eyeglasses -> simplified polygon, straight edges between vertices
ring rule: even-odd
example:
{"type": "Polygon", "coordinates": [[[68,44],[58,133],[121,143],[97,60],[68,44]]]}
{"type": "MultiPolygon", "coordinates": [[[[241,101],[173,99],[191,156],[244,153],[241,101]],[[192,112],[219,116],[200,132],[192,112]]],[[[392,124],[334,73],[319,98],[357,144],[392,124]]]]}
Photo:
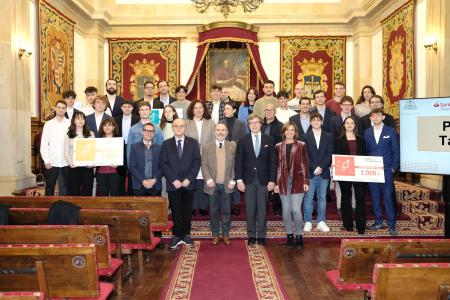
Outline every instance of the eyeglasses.
{"type": "Polygon", "coordinates": [[[155,130],[151,130],[143,129],[143,132],[148,133],[155,133],[155,130]]]}
{"type": "Polygon", "coordinates": [[[257,125],[262,123],[259,121],[254,121],[252,122],[248,122],[249,125],[257,125]]]}

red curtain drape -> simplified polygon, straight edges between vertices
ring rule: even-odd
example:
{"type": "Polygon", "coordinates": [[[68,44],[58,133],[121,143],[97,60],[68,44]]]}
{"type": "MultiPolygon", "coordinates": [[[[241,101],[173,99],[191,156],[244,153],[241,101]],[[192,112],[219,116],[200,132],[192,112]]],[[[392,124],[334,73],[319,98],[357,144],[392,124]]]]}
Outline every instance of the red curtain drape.
{"type": "Polygon", "coordinates": [[[248,50],[251,59],[250,68],[250,86],[255,87],[261,92],[262,83],[268,79],[266,74],[262,66],[257,41],[257,33],[253,31],[242,28],[232,27],[222,27],[212,29],[199,33],[198,48],[193,70],[187,83],[188,91],[188,99],[198,99],[205,100],[209,97],[209,93],[206,90],[206,63],[205,59],[209,49],[213,46],[222,42],[232,42],[239,45],[239,48],[243,48],[248,50]]]}

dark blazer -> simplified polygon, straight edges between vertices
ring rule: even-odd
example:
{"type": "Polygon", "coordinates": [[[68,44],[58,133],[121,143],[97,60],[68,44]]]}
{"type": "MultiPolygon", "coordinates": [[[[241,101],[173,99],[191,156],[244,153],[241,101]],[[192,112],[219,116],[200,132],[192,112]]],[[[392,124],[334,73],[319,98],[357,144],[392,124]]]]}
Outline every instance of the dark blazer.
{"type": "MultiPolygon", "coordinates": [[[[322,128],[329,133],[332,133],[331,128],[331,120],[335,115],[336,117],[336,113],[327,107],[324,114],[322,128]]],[[[311,113],[316,112],[318,112],[317,108],[315,108],[311,110],[311,113]]]]}
{"type": "Polygon", "coordinates": [[[185,136],[182,158],[179,158],[177,148],[175,136],[163,142],[160,155],[161,167],[164,176],[167,182],[167,191],[176,191],[176,189],[172,183],[177,179],[182,182],[185,179],[189,179],[190,183],[186,190],[196,190],[196,180],[201,164],[201,160],[199,144],[195,139],[185,136]]]}
{"type": "Polygon", "coordinates": [[[394,172],[396,171],[399,165],[400,157],[400,153],[399,138],[396,129],[388,126],[383,126],[383,128],[380,137],[378,145],[375,139],[373,127],[367,129],[364,133],[364,138],[366,146],[367,154],[370,156],[383,156],[384,169],[390,169],[394,172]]]}
{"type": "MultiPolygon", "coordinates": [[[[176,98],[173,97],[169,95],[169,104],[170,104],[175,101],[176,101],[176,98]]],[[[164,107],[164,103],[160,100],[160,96],[159,96],[155,98],[154,101],[157,100],[158,100],[158,102],[162,103],[164,107]]]]}
{"type": "MultiPolygon", "coordinates": [[[[74,113],[79,111],[79,110],[75,108],[73,108],[73,114],[76,114],[74,113]]],[[[69,118],[67,111],[66,110],[65,117],[66,119],[70,119],[69,118]]]]}
{"type": "MultiPolygon", "coordinates": [[[[119,136],[121,137],[123,136],[122,129],[122,125],[123,115],[121,115],[114,118],[117,124],[119,132],[119,136]]],[[[138,122],[139,122],[140,118],[133,114],[131,114],[131,124],[130,128],[138,122]]]]}
{"type": "MultiPolygon", "coordinates": [[[[363,129],[363,133],[364,133],[366,129],[371,128],[372,126],[370,118],[370,113],[366,115],[362,117],[361,116],[361,121],[363,129]]],[[[385,118],[383,121],[384,124],[393,128],[396,128],[395,121],[392,115],[388,114],[385,114],[385,118]]]]}
{"type": "MultiPolygon", "coordinates": [[[[299,134],[299,140],[304,142],[305,141],[306,131],[305,133],[301,124],[301,119],[299,114],[298,114],[291,117],[290,117],[289,121],[294,123],[297,126],[299,134]]],[[[307,132],[311,130],[311,125],[310,125],[307,130],[307,132]]]]}
{"type": "MultiPolygon", "coordinates": [[[[235,119],[231,133],[231,141],[235,141],[236,143],[244,136],[248,133],[248,130],[246,125],[243,121],[236,119],[235,119]]],[[[220,124],[224,124],[227,125],[227,123],[226,119],[219,121],[220,124]]]]}
{"type": "Polygon", "coordinates": [[[333,135],[323,130],[322,129],[319,146],[318,150],[313,131],[312,129],[306,133],[305,143],[306,143],[308,157],[309,169],[309,174],[310,178],[313,178],[315,169],[318,167],[322,168],[321,178],[326,179],[330,179],[330,172],[329,168],[331,164],[332,158],[332,154],[334,150],[334,140],[333,135]]]}
{"type": "Polygon", "coordinates": [[[122,97],[118,96],[116,96],[114,104],[114,107],[110,107],[109,102],[108,100],[108,107],[110,108],[112,115],[113,118],[122,114],[123,113],[121,109],[122,104],[124,100],[122,97]]]}
{"type": "MultiPolygon", "coordinates": [[[[336,140],[341,134],[343,122],[342,116],[341,115],[337,115],[331,119],[330,126],[330,130],[336,140]]],[[[356,122],[357,130],[358,135],[363,136],[364,131],[362,127],[362,123],[360,118],[355,115],[351,115],[355,118],[356,122]]]]}
{"type": "MultiPolygon", "coordinates": [[[[93,132],[94,132],[95,137],[97,138],[101,137],[99,135],[99,131],[97,130],[97,126],[95,116],[95,112],[87,116],[86,117],[86,123],[89,129],[93,132]]],[[[104,114],[102,120],[102,121],[111,117],[105,113],[104,114]]],[[[100,124],[99,125],[100,127],[100,124]]]]}
{"type": "MultiPolygon", "coordinates": [[[[336,140],[336,145],[334,153],[336,154],[345,155],[351,155],[348,141],[346,136],[345,134],[341,136],[339,136],[336,140]]],[[[362,136],[356,135],[356,140],[357,148],[356,155],[360,155],[365,156],[367,155],[364,139],[362,136]]]]}
{"type": "MultiPolygon", "coordinates": [[[[164,107],[164,105],[159,99],[155,98],[153,100],[153,105],[151,105],[151,109],[163,109],[164,107]]],[[[135,115],[139,117],[139,105],[143,100],[144,102],[144,98],[143,98],[139,100],[135,102],[134,101],[134,106],[133,111],[135,115]]]]}
{"type": "Polygon", "coordinates": [[[256,174],[260,185],[267,185],[269,181],[272,182],[276,182],[276,159],[275,146],[272,137],[261,133],[261,143],[259,156],[257,158],[254,151],[252,138],[252,134],[248,134],[239,140],[236,153],[235,170],[235,176],[237,180],[242,179],[246,185],[254,182],[256,174]]]}
{"type": "MultiPolygon", "coordinates": [[[[142,141],[139,142],[132,145],[131,146],[130,156],[128,168],[133,177],[132,186],[134,190],[140,189],[142,186],[142,182],[145,178],[145,151],[144,153],[146,147],[142,141]]],[[[161,145],[154,144],[150,146],[152,153],[152,178],[156,179],[156,184],[155,182],[154,188],[159,191],[162,189],[161,180],[162,176],[162,172],[160,166],[160,159],[161,145]]]]}
{"type": "MultiPolygon", "coordinates": [[[[283,123],[281,122],[275,117],[275,118],[270,124],[270,130],[269,134],[273,139],[273,141],[275,145],[282,141],[281,130],[283,126],[283,123]]],[[[265,118],[264,121],[262,125],[261,132],[264,133],[266,128],[269,126],[265,118]]]]}

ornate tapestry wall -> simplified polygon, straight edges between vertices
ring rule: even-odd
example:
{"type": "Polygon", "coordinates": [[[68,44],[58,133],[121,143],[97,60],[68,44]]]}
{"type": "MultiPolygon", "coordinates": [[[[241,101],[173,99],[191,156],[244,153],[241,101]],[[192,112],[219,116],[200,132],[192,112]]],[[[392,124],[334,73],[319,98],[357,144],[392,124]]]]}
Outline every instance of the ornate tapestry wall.
{"type": "MultiPolygon", "coordinates": [[[[213,83],[217,83],[229,89],[230,95],[241,95],[249,87],[255,87],[261,92],[263,80],[267,80],[267,76],[262,66],[259,52],[257,35],[258,27],[240,22],[220,23],[214,23],[198,28],[199,33],[198,48],[193,70],[187,84],[188,90],[188,99],[198,99],[205,100],[209,99],[209,88],[213,83]]],[[[240,98],[235,96],[234,100],[242,100],[246,97],[240,98]]]]}
{"type": "Polygon", "coordinates": [[[39,35],[39,69],[40,103],[39,107],[41,120],[45,120],[52,116],[55,103],[62,98],[62,93],[66,90],[73,89],[74,75],[74,27],[75,23],[43,0],[39,0],[39,15],[38,19],[39,35]]]}
{"type": "Polygon", "coordinates": [[[299,81],[304,84],[306,95],[311,98],[314,91],[321,89],[325,91],[327,99],[333,98],[333,89],[334,83],[339,81],[345,83],[346,61],[346,36],[291,36],[289,37],[280,37],[281,60],[280,65],[280,83],[281,89],[286,91],[294,96],[293,91],[295,86],[299,81]]]}
{"type": "Polygon", "coordinates": [[[115,38],[109,40],[109,70],[110,78],[115,79],[118,83],[118,90],[123,98],[137,100],[143,98],[143,83],[148,80],[155,82],[162,80],[166,80],[169,85],[171,95],[175,95],[175,89],[179,82],[180,56],[179,52],[180,38],[158,38],[152,39],[148,38],[115,38]]]}
{"type": "Polygon", "coordinates": [[[383,58],[383,84],[384,110],[398,120],[399,114],[399,108],[397,104],[399,99],[411,98],[414,97],[414,88],[415,83],[414,76],[414,1],[410,0],[385,19],[382,22],[383,58]]]}

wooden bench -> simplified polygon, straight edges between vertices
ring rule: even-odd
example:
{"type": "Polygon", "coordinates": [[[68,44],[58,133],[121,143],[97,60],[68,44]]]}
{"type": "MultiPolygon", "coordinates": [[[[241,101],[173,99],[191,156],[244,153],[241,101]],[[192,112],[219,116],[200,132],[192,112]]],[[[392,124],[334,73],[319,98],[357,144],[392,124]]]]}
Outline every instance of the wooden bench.
{"type": "Polygon", "coordinates": [[[55,202],[59,200],[70,202],[82,208],[101,209],[139,210],[147,210],[151,212],[152,216],[152,226],[154,231],[164,231],[169,230],[173,227],[173,223],[168,220],[168,214],[167,199],[160,197],[85,197],[63,196],[29,197],[23,196],[0,196],[0,204],[9,204],[13,207],[30,208],[48,208],[55,202]]]}
{"type": "Polygon", "coordinates": [[[122,283],[121,268],[123,264],[122,260],[118,258],[111,258],[110,245],[109,229],[107,225],[14,225],[7,225],[5,226],[0,226],[0,244],[94,244],[96,251],[96,260],[98,267],[98,272],[99,276],[113,277],[116,274],[116,281],[117,293],[121,295],[122,283]]]}
{"type": "Polygon", "coordinates": [[[376,263],[441,262],[450,262],[450,240],[440,239],[343,239],[341,242],[339,265],[338,270],[334,270],[327,272],[327,276],[338,290],[365,290],[371,287],[372,281],[373,268],[376,263]]]}
{"type": "Polygon", "coordinates": [[[448,283],[447,283],[439,286],[439,298],[438,296],[437,300],[446,300],[450,299],[450,284],[448,283]]]}
{"type": "MultiPolygon", "coordinates": [[[[144,262],[142,250],[153,250],[160,244],[161,238],[153,236],[151,229],[151,220],[149,211],[133,210],[113,210],[91,209],[80,209],[79,214],[79,224],[88,225],[110,225],[110,238],[112,243],[120,244],[120,247],[115,247],[115,245],[111,245],[111,251],[118,250],[117,256],[120,257],[120,251],[138,250],[139,271],[143,271],[144,262]]],[[[9,211],[9,223],[15,225],[27,225],[46,224],[48,219],[48,208],[11,208],[9,211]]]]}
{"type": "Polygon", "coordinates": [[[390,299],[405,299],[412,300],[435,299],[439,299],[440,295],[439,289],[441,285],[450,282],[450,263],[406,263],[404,264],[375,264],[373,275],[373,286],[369,293],[371,299],[375,300],[390,299]]]}
{"type": "Polygon", "coordinates": [[[106,299],[113,289],[113,284],[100,282],[98,276],[95,247],[93,244],[87,245],[67,245],[0,245],[0,292],[34,292],[38,291],[44,294],[45,297],[60,297],[64,298],[79,297],[89,297],[95,299],[106,299]]]}

